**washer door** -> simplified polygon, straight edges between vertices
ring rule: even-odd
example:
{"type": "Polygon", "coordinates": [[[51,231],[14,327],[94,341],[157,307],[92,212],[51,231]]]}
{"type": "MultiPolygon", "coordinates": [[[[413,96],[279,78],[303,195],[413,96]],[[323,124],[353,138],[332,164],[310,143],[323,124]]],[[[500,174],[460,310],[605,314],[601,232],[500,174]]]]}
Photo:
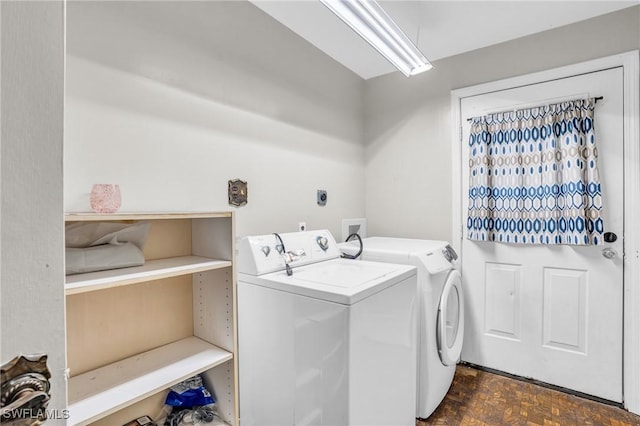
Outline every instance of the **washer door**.
{"type": "Polygon", "coordinates": [[[455,365],[460,357],[462,348],[464,329],[464,308],[461,276],[457,270],[451,270],[447,276],[438,308],[437,327],[437,336],[438,350],[442,363],[447,366],[455,365]]]}

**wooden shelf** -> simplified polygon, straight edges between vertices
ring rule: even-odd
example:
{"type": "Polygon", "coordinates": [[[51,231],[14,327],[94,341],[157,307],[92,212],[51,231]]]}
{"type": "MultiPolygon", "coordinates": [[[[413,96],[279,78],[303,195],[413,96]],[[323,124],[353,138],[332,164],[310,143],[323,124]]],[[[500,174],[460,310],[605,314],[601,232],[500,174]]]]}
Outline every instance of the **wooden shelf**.
{"type": "Polygon", "coordinates": [[[196,256],[184,256],[180,257],[154,260],[148,261],[142,266],[71,275],[66,276],[65,295],[70,295],[114,287],[134,284],[154,280],[190,274],[232,266],[232,261],[219,260],[196,256]]]}
{"type": "Polygon", "coordinates": [[[107,223],[133,224],[145,221],[150,224],[143,251],[145,265],[65,276],[66,309],[67,363],[71,377],[68,381],[69,425],[114,426],[143,415],[156,415],[162,408],[166,393],[171,386],[197,374],[201,374],[210,391],[216,395],[219,413],[234,426],[238,426],[238,407],[236,323],[236,286],[233,267],[235,253],[234,212],[119,212],[111,214],[91,213],[65,213],[65,227],[102,222],[107,223]]]}
{"type": "Polygon", "coordinates": [[[161,347],[88,372],[69,379],[69,425],[85,425],[104,417],[184,380],[232,359],[233,354],[195,337],[190,337],[161,347]]]}
{"type": "Polygon", "coordinates": [[[231,217],[231,212],[161,212],[131,213],[122,212],[114,213],[99,213],[88,212],[84,213],[65,213],[65,221],[69,222],[80,221],[95,221],[142,220],[175,219],[187,219],[210,218],[220,218],[231,217]]]}

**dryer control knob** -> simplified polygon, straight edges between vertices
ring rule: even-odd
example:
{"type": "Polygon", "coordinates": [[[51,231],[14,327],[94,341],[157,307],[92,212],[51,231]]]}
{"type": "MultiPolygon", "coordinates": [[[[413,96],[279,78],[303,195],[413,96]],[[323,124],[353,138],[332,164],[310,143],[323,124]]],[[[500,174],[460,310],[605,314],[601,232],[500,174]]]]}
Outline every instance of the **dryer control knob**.
{"type": "Polygon", "coordinates": [[[458,256],[454,249],[449,245],[447,245],[443,250],[443,254],[446,260],[452,263],[458,259],[458,256]]]}

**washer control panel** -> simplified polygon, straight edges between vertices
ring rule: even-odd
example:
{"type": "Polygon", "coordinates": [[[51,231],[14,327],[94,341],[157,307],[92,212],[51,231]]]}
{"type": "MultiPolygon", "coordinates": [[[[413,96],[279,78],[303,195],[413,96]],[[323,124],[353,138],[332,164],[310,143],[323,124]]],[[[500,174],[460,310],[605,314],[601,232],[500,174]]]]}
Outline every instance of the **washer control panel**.
{"type": "Polygon", "coordinates": [[[338,258],[340,254],[334,238],[328,230],[319,230],[277,234],[270,234],[244,237],[239,241],[237,255],[238,272],[253,275],[260,275],[287,269],[287,264],[291,268],[312,263],[338,258]]]}

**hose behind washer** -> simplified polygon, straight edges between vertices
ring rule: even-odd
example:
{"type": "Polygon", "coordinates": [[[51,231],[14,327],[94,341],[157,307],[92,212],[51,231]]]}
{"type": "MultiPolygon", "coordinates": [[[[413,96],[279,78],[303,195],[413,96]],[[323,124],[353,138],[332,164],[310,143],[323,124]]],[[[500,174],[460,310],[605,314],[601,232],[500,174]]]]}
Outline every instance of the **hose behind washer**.
{"type": "Polygon", "coordinates": [[[352,237],[356,237],[359,242],[359,251],[354,255],[349,254],[345,253],[342,253],[341,258],[352,259],[356,259],[362,254],[363,250],[363,242],[359,234],[355,233],[349,235],[345,241],[345,242],[349,242],[352,238],[352,237]]]}

